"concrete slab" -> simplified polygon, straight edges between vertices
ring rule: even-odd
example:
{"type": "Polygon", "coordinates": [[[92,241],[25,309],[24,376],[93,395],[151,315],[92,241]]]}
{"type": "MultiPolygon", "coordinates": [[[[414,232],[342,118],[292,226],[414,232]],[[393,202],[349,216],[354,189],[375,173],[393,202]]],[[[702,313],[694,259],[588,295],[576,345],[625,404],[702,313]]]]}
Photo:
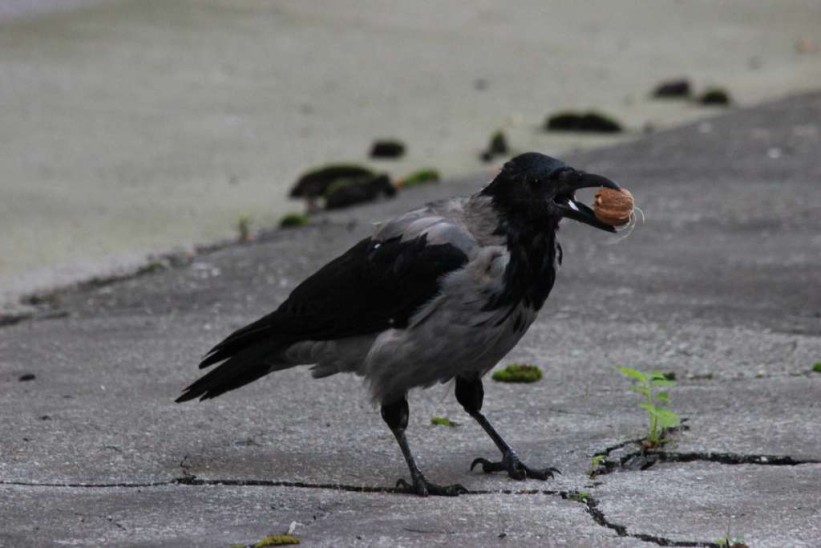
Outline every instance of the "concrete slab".
{"type": "Polygon", "coordinates": [[[763,466],[747,465],[731,466],[707,463],[676,464],[664,464],[639,473],[612,474],[596,491],[596,496],[601,498],[598,507],[611,522],[626,526],[628,531],[661,536],[678,542],[691,540],[693,530],[700,530],[702,537],[712,541],[726,537],[742,539],[750,546],[771,547],[789,546],[804,547],[816,546],[821,538],[821,527],[818,522],[818,486],[821,481],[821,464],[811,464],[800,466],[763,466]]]}
{"type": "Polygon", "coordinates": [[[503,500],[491,495],[473,495],[455,499],[426,499],[375,493],[348,493],[320,489],[208,486],[166,486],[150,488],[109,488],[96,490],[57,488],[26,489],[7,486],[0,488],[0,509],[10,526],[0,533],[0,541],[9,546],[29,546],[39,542],[57,545],[156,546],[189,545],[224,548],[233,544],[252,544],[268,534],[283,534],[293,521],[297,522],[295,533],[307,546],[472,546],[506,544],[518,546],[630,546],[631,540],[619,538],[615,532],[600,527],[586,517],[584,506],[557,496],[538,493],[506,496],[503,500]],[[35,521],[24,511],[34,505],[41,509],[41,518],[35,521]]]}

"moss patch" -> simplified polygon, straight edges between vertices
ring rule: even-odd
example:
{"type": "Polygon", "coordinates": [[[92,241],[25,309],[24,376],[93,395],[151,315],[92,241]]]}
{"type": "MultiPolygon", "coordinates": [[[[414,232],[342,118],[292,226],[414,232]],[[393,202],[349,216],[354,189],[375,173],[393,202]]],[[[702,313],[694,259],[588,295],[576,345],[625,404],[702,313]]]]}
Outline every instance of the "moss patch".
{"type": "Polygon", "coordinates": [[[592,133],[617,133],[623,131],[621,124],[612,117],[599,112],[592,111],[585,113],[566,111],[549,116],[545,123],[545,129],[548,131],[562,131],[592,133]]]}
{"type": "Polygon", "coordinates": [[[452,421],[446,417],[440,417],[432,417],[431,424],[437,426],[444,426],[452,428],[459,426],[459,423],[452,421]]]}
{"type": "Polygon", "coordinates": [[[495,371],[492,375],[492,379],[499,382],[520,383],[531,383],[539,381],[542,378],[543,374],[540,368],[534,365],[518,364],[513,363],[502,369],[495,371]]]}
{"type": "Polygon", "coordinates": [[[309,219],[308,215],[300,213],[296,213],[292,212],[285,215],[281,218],[279,225],[282,228],[287,228],[301,226],[309,224],[309,219]]]}
{"type": "Polygon", "coordinates": [[[691,96],[692,92],[691,86],[688,80],[684,79],[677,79],[663,82],[656,87],[652,94],[653,97],[666,99],[671,98],[681,98],[686,99],[691,96]]]}
{"type": "Polygon", "coordinates": [[[404,188],[431,183],[435,183],[441,180],[440,174],[437,169],[429,168],[425,168],[413,172],[396,182],[397,187],[404,188]]]}
{"type": "Polygon", "coordinates": [[[730,95],[725,89],[715,87],[717,88],[711,88],[705,91],[699,98],[699,102],[704,105],[711,105],[726,106],[731,103],[730,95]]]}
{"type": "Polygon", "coordinates": [[[390,159],[394,159],[402,157],[405,154],[406,148],[404,143],[395,139],[376,140],[372,146],[370,152],[370,158],[390,159]]]}
{"type": "Polygon", "coordinates": [[[813,365],[812,370],[817,373],[821,373],[821,362],[817,362],[813,365]]]}
{"type": "Polygon", "coordinates": [[[392,197],[397,193],[387,174],[368,176],[337,180],[329,186],[325,194],[325,210],[338,209],[361,203],[374,201],[382,195],[392,197]]]}
{"type": "Polygon", "coordinates": [[[509,154],[509,146],[505,134],[502,130],[498,130],[492,134],[485,152],[484,150],[480,156],[483,161],[488,162],[492,161],[497,156],[503,156],[509,154]]]}
{"type": "Polygon", "coordinates": [[[283,534],[279,535],[270,535],[265,537],[255,544],[254,543],[253,548],[263,548],[271,546],[293,545],[300,544],[300,539],[292,535],[283,534]]]}
{"type": "Polygon", "coordinates": [[[341,179],[376,175],[373,171],[364,166],[355,164],[332,164],[313,169],[301,175],[290,191],[291,198],[297,198],[301,197],[305,198],[321,196],[334,181],[341,179]]]}

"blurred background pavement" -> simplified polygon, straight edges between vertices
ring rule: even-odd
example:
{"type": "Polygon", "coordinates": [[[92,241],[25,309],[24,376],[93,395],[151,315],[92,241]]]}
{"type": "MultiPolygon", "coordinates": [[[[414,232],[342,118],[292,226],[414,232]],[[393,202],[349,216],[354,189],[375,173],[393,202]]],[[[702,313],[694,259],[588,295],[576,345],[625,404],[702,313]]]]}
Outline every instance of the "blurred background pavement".
{"type": "Polygon", "coordinates": [[[0,7],[0,300],[9,304],[21,295],[141,265],[148,255],[236,237],[238,219],[247,217],[255,228],[275,226],[282,213],[304,207],[286,199],[287,189],[302,171],[329,162],[365,161],[374,138],[401,138],[409,152],[401,161],[373,164],[395,176],[429,165],[447,177],[495,169],[477,159],[493,131],[504,128],[514,151],[536,150],[554,154],[603,145],[714,114],[718,110],[688,102],[650,100],[650,92],[660,81],[686,76],[699,92],[714,84],[728,89],[736,105],[744,106],[821,86],[821,3],[816,1],[646,0],[433,2],[220,0],[40,1],[6,0],[0,7]],[[625,123],[627,132],[616,137],[558,136],[541,131],[546,114],[568,108],[603,110],[625,123]]]}

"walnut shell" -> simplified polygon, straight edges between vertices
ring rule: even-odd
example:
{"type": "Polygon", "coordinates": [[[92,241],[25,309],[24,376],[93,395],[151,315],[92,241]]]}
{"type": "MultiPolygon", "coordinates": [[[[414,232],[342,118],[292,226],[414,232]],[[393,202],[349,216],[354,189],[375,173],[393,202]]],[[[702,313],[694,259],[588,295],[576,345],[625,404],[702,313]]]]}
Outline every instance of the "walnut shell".
{"type": "Polygon", "coordinates": [[[594,205],[594,213],[596,218],[600,221],[607,224],[615,226],[619,226],[627,224],[633,211],[633,206],[634,202],[632,194],[625,189],[617,190],[604,187],[599,190],[595,196],[594,205]]]}

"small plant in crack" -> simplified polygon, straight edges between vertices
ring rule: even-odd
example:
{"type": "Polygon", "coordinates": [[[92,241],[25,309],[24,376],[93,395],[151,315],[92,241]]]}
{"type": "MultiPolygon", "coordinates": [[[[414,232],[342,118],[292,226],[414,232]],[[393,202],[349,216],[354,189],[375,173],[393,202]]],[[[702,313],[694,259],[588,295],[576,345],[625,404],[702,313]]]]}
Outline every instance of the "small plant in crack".
{"type": "Polygon", "coordinates": [[[607,453],[600,453],[595,455],[591,459],[591,463],[590,467],[587,472],[588,476],[592,478],[596,476],[599,472],[602,466],[606,465],[607,457],[607,453]]]}
{"type": "Polygon", "coordinates": [[[237,224],[238,240],[241,243],[247,243],[253,239],[251,231],[251,219],[249,215],[241,215],[238,220],[237,224]]]}
{"type": "Polygon", "coordinates": [[[722,537],[715,540],[716,545],[722,548],[747,548],[747,545],[741,536],[731,536],[727,535],[727,536],[722,537]]]}
{"type": "Polygon", "coordinates": [[[585,504],[590,500],[591,496],[589,492],[585,491],[572,491],[567,496],[568,499],[585,504]]]}
{"type": "Polygon", "coordinates": [[[663,389],[674,387],[676,381],[669,380],[663,372],[655,371],[645,373],[632,368],[622,367],[618,371],[633,382],[630,389],[641,395],[645,399],[638,405],[647,412],[648,422],[648,433],[643,443],[644,447],[648,449],[658,447],[669,441],[665,436],[667,429],[678,426],[681,422],[678,414],[665,407],[669,402],[669,393],[663,389]]]}
{"type": "Polygon", "coordinates": [[[714,544],[722,548],[748,548],[748,546],[744,540],[740,535],[730,535],[731,527],[731,521],[734,516],[730,516],[728,519],[725,535],[715,540],[714,544]]]}

